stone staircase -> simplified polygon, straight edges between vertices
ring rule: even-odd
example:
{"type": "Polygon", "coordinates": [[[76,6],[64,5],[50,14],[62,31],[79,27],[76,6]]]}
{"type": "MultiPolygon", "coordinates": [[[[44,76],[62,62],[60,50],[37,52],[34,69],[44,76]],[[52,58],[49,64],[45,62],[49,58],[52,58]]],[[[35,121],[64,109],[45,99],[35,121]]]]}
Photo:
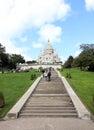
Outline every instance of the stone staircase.
{"type": "Polygon", "coordinates": [[[67,92],[65,89],[65,88],[61,80],[58,76],[56,72],[53,70],[52,72],[51,81],[48,81],[44,78],[42,78],[36,88],[31,96],[26,103],[21,111],[20,115],[18,116],[21,117],[78,117],[77,112],[67,92]]]}

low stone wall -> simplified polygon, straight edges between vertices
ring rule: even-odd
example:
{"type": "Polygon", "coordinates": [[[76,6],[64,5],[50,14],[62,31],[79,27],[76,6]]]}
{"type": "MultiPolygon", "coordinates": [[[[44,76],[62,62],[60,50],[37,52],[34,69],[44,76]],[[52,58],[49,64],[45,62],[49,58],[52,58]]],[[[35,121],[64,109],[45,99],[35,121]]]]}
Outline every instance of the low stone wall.
{"type": "Polygon", "coordinates": [[[40,67],[44,68],[48,68],[51,67],[55,69],[58,69],[56,68],[61,69],[62,68],[62,64],[19,64],[17,67],[23,70],[32,68],[35,69],[39,69],[40,67]]]}

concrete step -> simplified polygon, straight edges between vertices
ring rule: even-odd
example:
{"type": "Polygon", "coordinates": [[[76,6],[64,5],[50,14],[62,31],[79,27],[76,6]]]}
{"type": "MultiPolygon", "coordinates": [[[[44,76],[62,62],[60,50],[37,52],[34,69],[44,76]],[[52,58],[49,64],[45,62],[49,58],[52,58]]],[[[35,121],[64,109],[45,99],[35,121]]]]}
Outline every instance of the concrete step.
{"type": "Polygon", "coordinates": [[[45,106],[49,105],[47,106],[52,105],[54,105],[52,106],[57,105],[57,106],[60,105],[58,106],[63,105],[72,105],[72,103],[66,102],[60,103],[62,102],[58,103],[60,102],[56,103],[57,102],[53,103],[55,102],[44,102],[46,103],[40,102],[36,102],[38,103],[32,102],[34,103],[28,103],[25,105],[31,105],[31,106],[35,105],[38,106],[39,104],[39,106],[43,104],[44,106],[47,105],[45,106]]]}
{"type": "Polygon", "coordinates": [[[73,117],[71,118],[75,117],[78,117],[77,113],[21,113],[20,116],[23,117],[73,117]]]}
{"type": "Polygon", "coordinates": [[[32,110],[32,107],[30,111],[30,108],[28,111],[27,109],[22,111],[21,113],[76,113],[76,110],[37,110],[39,109],[35,110],[32,110]]]}
{"type": "Polygon", "coordinates": [[[55,101],[60,102],[71,102],[73,101],[69,98],[64,97],[66,98],[64,98],[60,97],[62,98],[49,97],[42,98],[44,97],[40,98],[42,97],[33,98],[32,96],[32,98],[27,101],[30,102],[37,102],[41,101],[42,102],[54,102],[52,101],[57,102],[55,101]]]}
{"type": "Polygon", "coordinates": [[[22,109],[24,110],[32,110],[30,109],[35,110],[75,110],[75,108],[73,107],[68,106],[70,107],[63,107],[55,106],[57,107],[51,106],[53,107],[46,107],[48,106],[44,107],[46,106],[42,107],[41,106],[39,107],[33,107],[27,106],[22,109]]]}
{"type": "Polygon", "coordinates": [[[52,72],[51,81],[49,82],[44,78],[42,78],[36,88],[31,96],[27,102],[24,106],[20,114],[20,117],[27,117],[31,116],[36,117],[78,117],[77,114],[76,110],[64,86],[64,85],[61,80],[58,76],[56,72],[54,71],[52,72]]]}
{"type": "Polygon", "coordinates": [[[32,94],[31,98],[35,96],[36,97],[69,97],[69,95],[65,93],[64,94],[60,93],[62,94],[55,94],[57,93],[53,94],[54,93],[48,94],[50,93],[46,94],[39,94],[41,93],[37,94],[33,93],[35,94],[32,94]]]}
{"type": "Polygon", "coordinates": [[[71,104],[61,104],[63,105],[59,104],[28,104],[24,105],[25,107],[29,106],[30,107],[58,107],[56,106],[61,107],[73,107],[75,105],[71,104]]]}
{"type": "Polygon", "coordinates": [[[41,101],[37,100],[39,101],[33,100],[34,101],[30,100],[32,101],[28,101],[28,104],[44,104],[42,103],[47,104],[62,104],[60,105],[65,104],[72,104],[72,102],[68,100],[60,100],[62,101],[55,100],[51,101],[47,100],[46,101],[40,100],[41,101]],[[54,101],[54,102],[53,103],[53,101],[54,101]],[[55,101],[56,101],[56,102],[55,103],[55,101]]]}

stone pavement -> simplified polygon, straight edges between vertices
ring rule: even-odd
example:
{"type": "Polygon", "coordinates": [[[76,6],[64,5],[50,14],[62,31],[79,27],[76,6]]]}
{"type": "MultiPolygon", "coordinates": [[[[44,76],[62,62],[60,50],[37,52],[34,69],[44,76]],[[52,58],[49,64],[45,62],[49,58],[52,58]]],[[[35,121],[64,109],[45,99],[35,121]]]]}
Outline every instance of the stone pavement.
{"type": "Polygon", "coordinates": [[[80,119],[76,118],[33,118],[35,117],[29,118],[29,117],[27,118],[20,118],[12,120],[2,121],[0,121],[0,130],[94,130],[94,122],[80,119]]]}

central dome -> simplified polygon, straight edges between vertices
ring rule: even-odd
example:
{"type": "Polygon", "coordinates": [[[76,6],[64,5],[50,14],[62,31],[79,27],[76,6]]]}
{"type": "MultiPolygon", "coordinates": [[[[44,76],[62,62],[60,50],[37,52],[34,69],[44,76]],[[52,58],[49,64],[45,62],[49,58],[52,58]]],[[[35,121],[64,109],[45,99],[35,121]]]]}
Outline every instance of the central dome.
{"type": "Polygon", "coordinates": [[[44,50],[53,50],[52,46],[50,45],[52,44],[47,44],[44,50]]]}
{"type": "Polygon", "coordinates": [[[48,44],[46,46],[44,50],[53,50],[53,47],[51,45],[49,40],[48,39],[48,44]]]}
{"type": "Polygon", "coordinates": [[[59,59],[57,54],[54,50],[51,44],[50,45],[50,41],[48,39],[48,44],[46,45],[44,50],[42,54],[41,51],[38,58],[38,63],[41,64],[54,64],[60,62],[60,59],[59,59]]]}

